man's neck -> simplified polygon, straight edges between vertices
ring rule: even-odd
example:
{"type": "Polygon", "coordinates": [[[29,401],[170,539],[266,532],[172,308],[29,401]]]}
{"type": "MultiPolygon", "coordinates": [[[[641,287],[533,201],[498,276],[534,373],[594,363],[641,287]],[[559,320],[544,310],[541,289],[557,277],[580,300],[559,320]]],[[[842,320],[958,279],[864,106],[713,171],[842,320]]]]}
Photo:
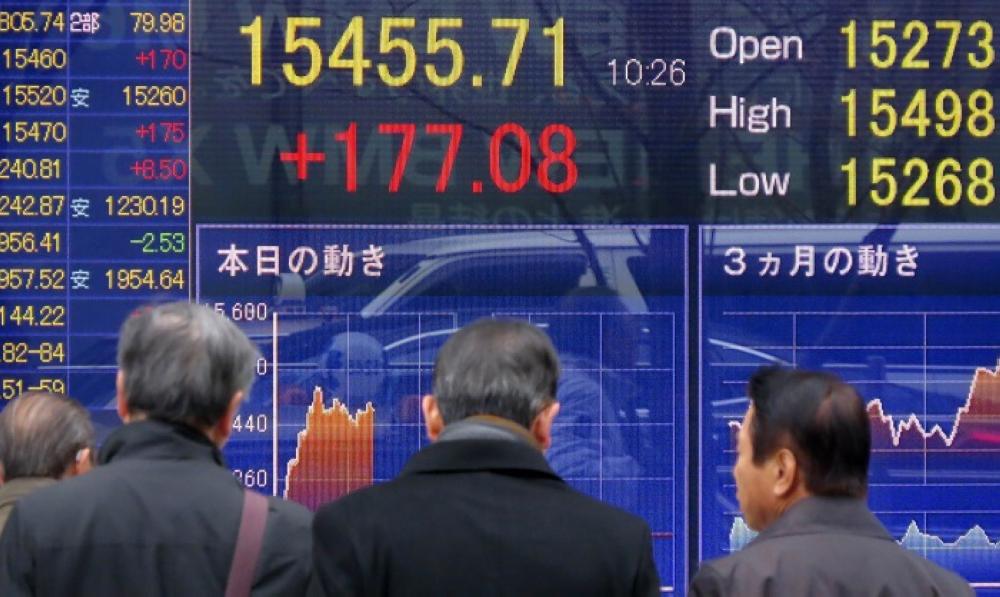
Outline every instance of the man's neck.
{"type": "Polygon", "coordinates": [[[769,526],[779,519],[791,508],[802,501],[813,496],[810,492],[803,487],[799,487],[790,494],[782,499],[777,506],[776,513],[773,518],[767,526],[769,526]]]}

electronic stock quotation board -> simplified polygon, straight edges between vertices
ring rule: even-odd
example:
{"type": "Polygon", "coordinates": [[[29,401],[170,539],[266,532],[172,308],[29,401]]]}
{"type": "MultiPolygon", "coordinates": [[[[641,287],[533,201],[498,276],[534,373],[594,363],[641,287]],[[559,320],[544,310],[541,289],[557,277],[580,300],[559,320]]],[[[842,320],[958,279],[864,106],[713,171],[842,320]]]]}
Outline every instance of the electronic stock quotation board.
{"type": "Polygon", "coordinates": [[[356,488],[390,479],[425,441],[418,403],[428,391],[435,352],[454,330],[479,317],[519,317],[546,329],[558,348],[564,369],[558,397],[563,404],[548,461],[575,488],[647,519],[664,592],[682,593],[697,562],[742,548],[754,535],[739,516],[731,475],[735,434],[747,405],[745,380],[761,364],[832,370],[857,386],[867,403],[874,437],[870,505],[899,542],[964,575],[983,595],[1000,590],[1000,220],[997,180],[998,5],[991,0],[939,2],[881,0],[521,2],[105,0],[0,2],[0,388],[4,404],[33,388],[67,392],[90,407],[102,437],[119,424],[113,409],[116,330],[140,306],[185,298],[205,303],[236,321],[260,346],[259,375],[225,452],[235,475],[248,487],[315,507],[356,488]]]}

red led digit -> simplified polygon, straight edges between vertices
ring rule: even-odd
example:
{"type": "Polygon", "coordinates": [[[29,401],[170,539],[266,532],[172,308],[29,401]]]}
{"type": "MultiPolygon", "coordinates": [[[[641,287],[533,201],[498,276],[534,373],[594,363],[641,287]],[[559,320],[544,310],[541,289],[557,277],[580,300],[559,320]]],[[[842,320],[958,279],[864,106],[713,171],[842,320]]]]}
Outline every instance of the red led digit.
{"type": "Polygon", "coordinates": [[[450,135],[449,143],[443,161],[439,177],[435,187],[436,192],[442,193],[446,190],[448,183],[459,148],[462,136],[463,128],[461,124],[453,123],[431,123],[426,125],[426,132],[429,134],[446,134],[450,135]]]}
{"type": "Polygon", "coordinates": [[[525,129],[516,123],[504,123],[495,130],[490,143],[490,174],[497,187],[503,192],[510,193],[519,191],[526,185],[531,174],[531,141],[525,129]],[[517,178],[513,181],[506,180],[501,170],[501,148],[507,134],[512,134],[516,137],[520,150],[520,168],[517,178]]]}
{"type": "Polygon", "coordinates": [[[412,150],[415,136],[416,127],[414,123],[380,123],[378,128],[379,134],[399,134],[403,135],[400,148],[389,185],[389,192],[393,193],[398,192],[409,156],[412,150]]]}
{"type": "Polygon", "coordinates": [[[571,157],[576,147],[576,138],[571,128],[564,124],[551,124],[544,129],[539,140],[539,145],[544,157],[538,168],[538,177],[540,186],[547,191],[554,193],[562,193],[571,189],[576,183],[578,176],[578,169],[571,157]],[[550,169],[553,164],[562,164],[565,169],[565,179],[560,183],[553,183],[550,177],[550,169]],[[552,137],[558,134],[564,138],[564,148],[560,151],[553,151],[551,145],[552,137]]]}

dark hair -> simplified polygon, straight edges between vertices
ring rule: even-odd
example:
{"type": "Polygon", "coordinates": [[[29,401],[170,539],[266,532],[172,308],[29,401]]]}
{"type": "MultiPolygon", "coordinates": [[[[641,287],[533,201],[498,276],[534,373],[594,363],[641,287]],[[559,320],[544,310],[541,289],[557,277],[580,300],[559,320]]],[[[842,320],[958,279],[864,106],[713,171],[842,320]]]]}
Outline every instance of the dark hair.
{"type": "Polygon", "coordinates": [[[766,367],[754,373],[748,384],[748,393],[754,407],[750,433],[753,449],[753,461],[758,464],[782,447],[791,448],[804,472],[806,487],[813,495],[860,497],[866,496],[871,443],[870,424],[864,402],[852,386],[830,373],[766,367]]]}
{"type": "Polygon", "coordinates": [[[254,379],[256,360],[260,353],[243,332],[224,316],[200,305],[178,301],[142,310],[131,316],[122,326],[118,348],[118,364],[124,377],[124,391],[129,408],[155,419],[201,427],[213,425],[222,417],[235,393],[239,391],[248,392],[254,379]]]}
{"type": "Polygon", "coordinates": [[[76,460],[78,451],[92,446],[94,441],[94,431],[87,411],[75,401],[62,394],[40,391],[24,393],[11,402],[0,414],[0,460],[6,481],[26,477],[40,477],[59,478],[76,460]]]}
{"type": "Polygon", "coordinates": [[[433,391],[446,424],[475,415],[493,415],[513,421],[525,427],[530,427],[536,416],[548,405],[554,401],[559,374],[558,356],[549,338],[535,326],[522,321],[481,319],[459,330],[441,348],[436,358],[433,381],[433,391]]]}

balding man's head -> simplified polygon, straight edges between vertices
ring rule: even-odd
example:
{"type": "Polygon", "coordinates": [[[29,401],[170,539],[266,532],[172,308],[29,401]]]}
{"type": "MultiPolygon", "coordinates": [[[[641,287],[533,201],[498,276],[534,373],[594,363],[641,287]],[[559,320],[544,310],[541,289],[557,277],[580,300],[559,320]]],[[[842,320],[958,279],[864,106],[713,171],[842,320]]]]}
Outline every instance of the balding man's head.
{"type": "Polygon", "coordinates": [[[89,470],[90,450],[94,441],[94,433],[87,411],[75,401],[61,394],[45,392],[29,392],[15,399],[0,412],[0,455],[5,481],[26,477],[42,477],[57,478],[89,470]]]}

